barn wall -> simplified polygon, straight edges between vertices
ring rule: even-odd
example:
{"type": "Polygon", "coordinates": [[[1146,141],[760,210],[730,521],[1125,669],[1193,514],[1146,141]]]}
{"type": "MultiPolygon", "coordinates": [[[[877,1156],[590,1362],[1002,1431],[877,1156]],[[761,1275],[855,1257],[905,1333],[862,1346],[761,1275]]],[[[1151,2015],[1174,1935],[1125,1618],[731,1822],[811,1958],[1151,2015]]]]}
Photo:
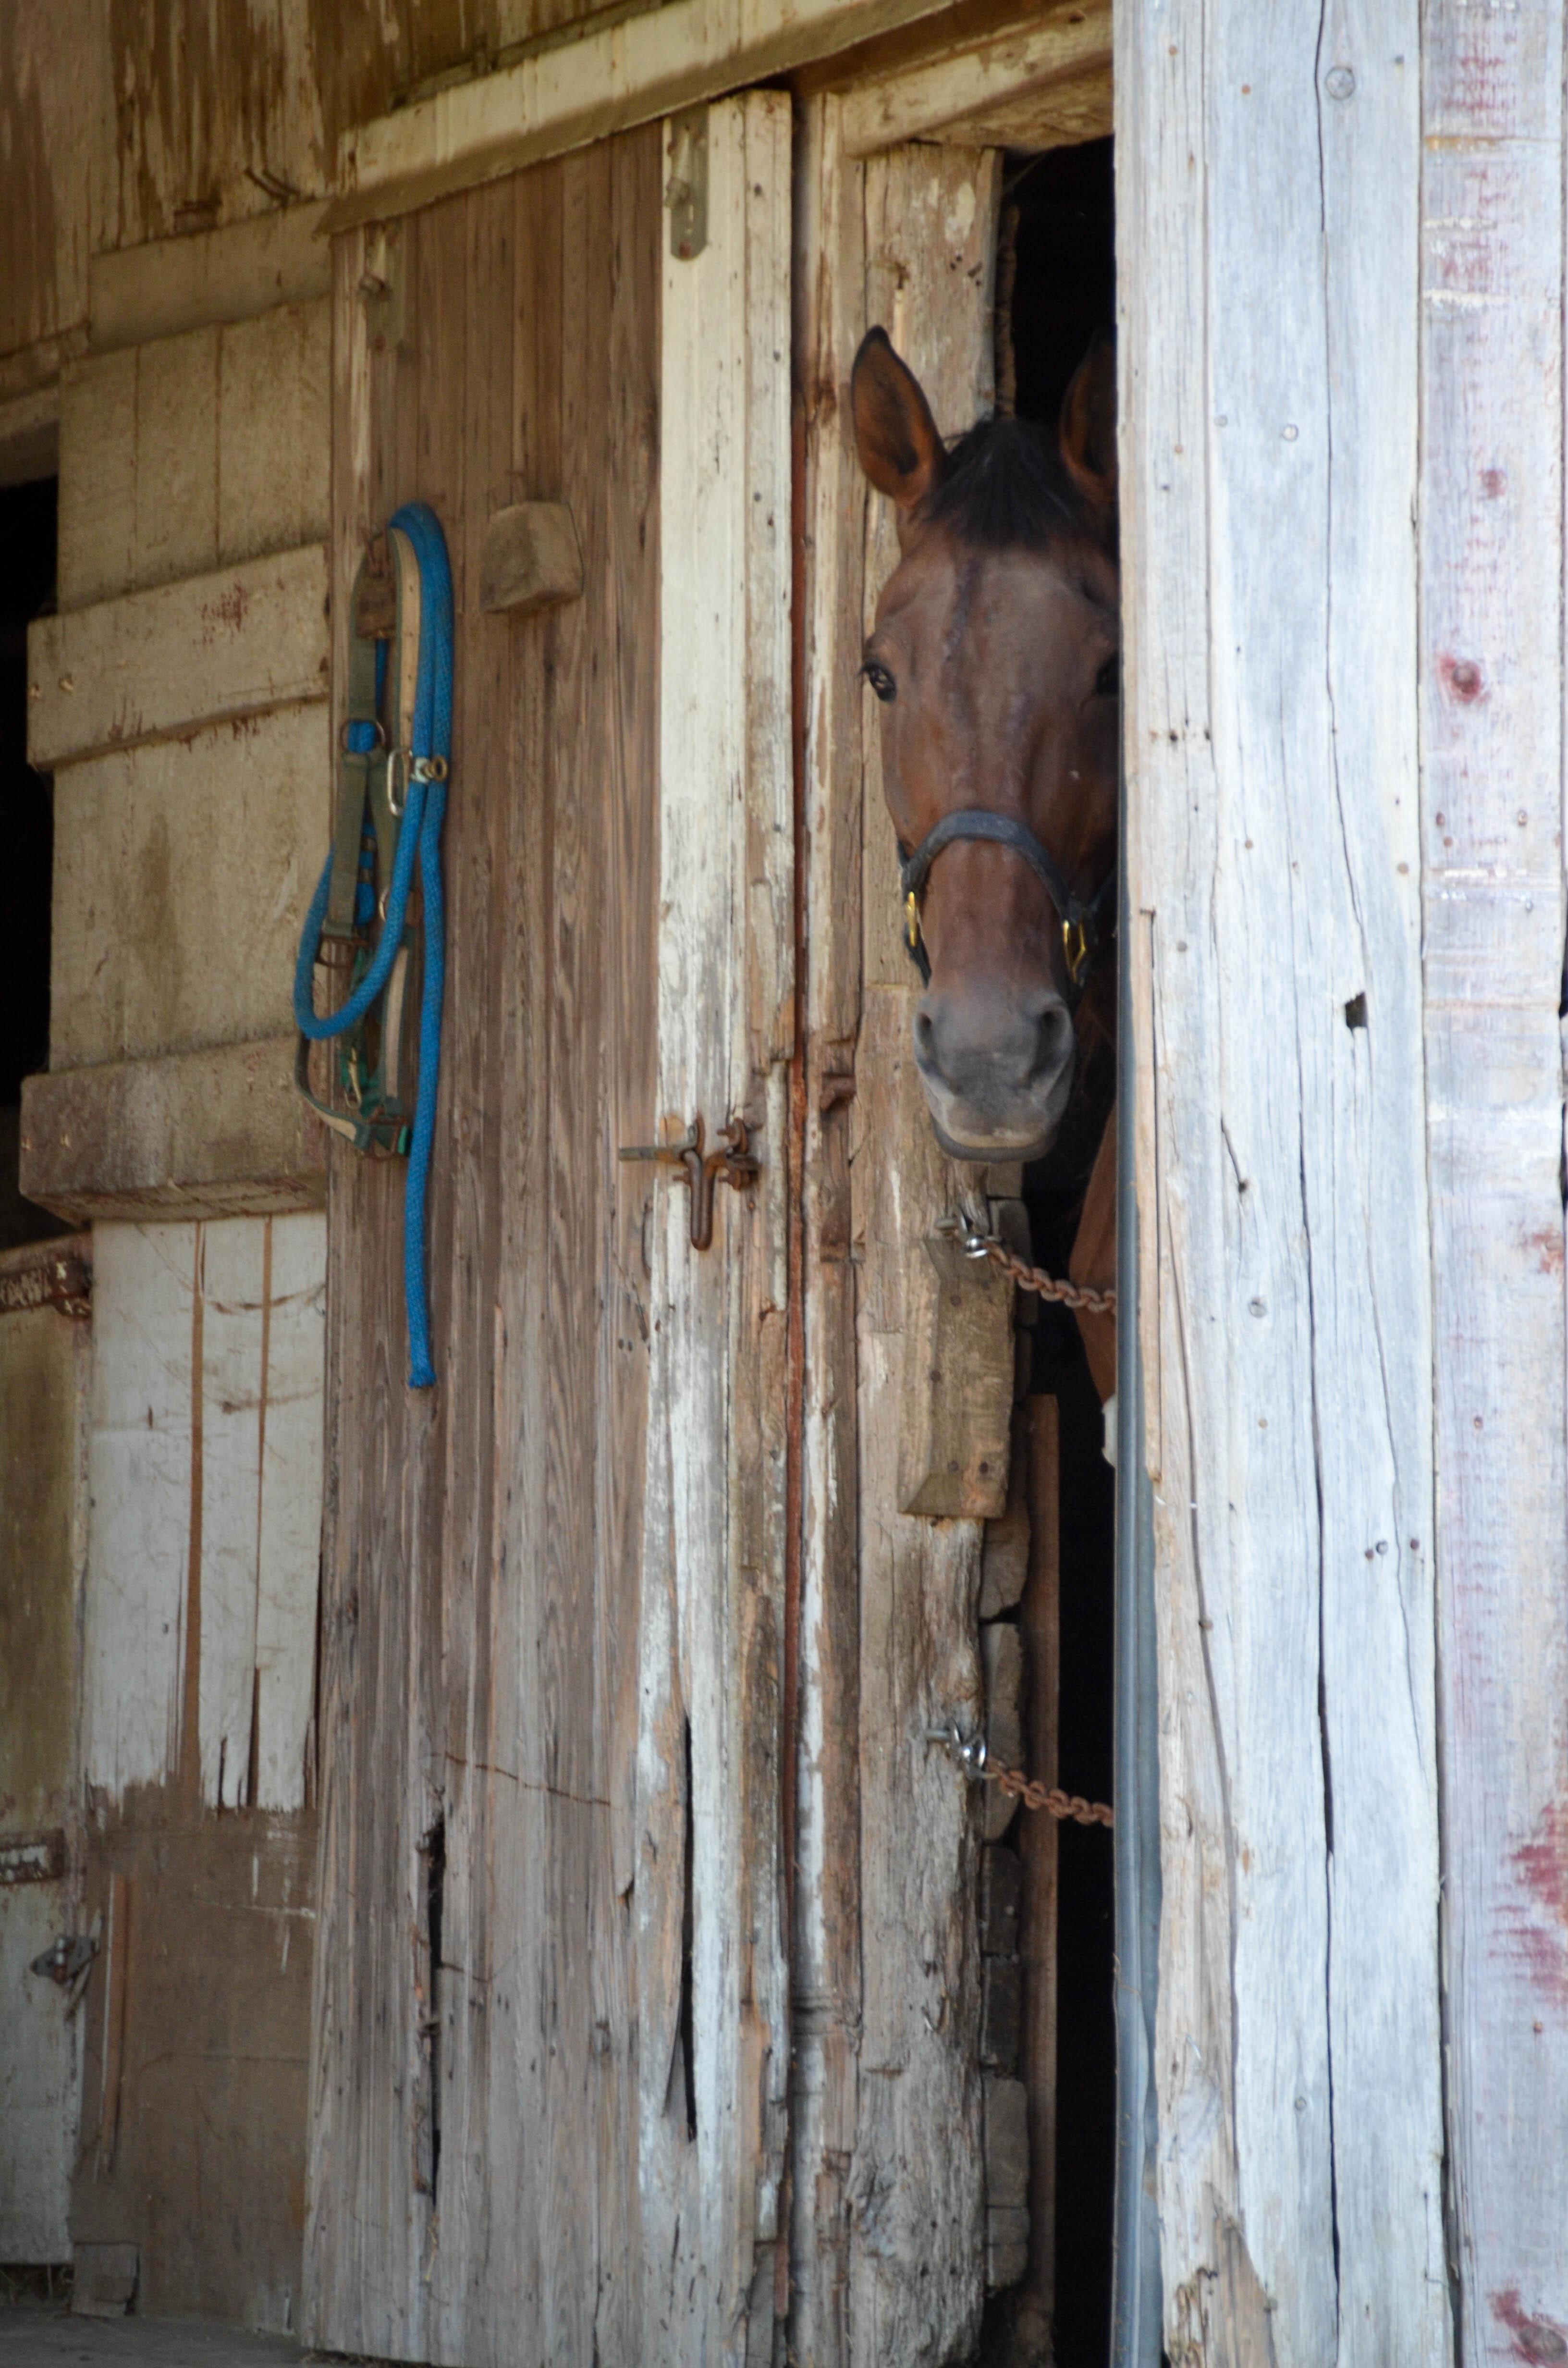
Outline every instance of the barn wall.
{"type": "Polygon", "coordinates": [[[7,224],[6,270],[0,277],[0,435],[7,425],[4,404],[53,381],[62,359],[86,350],[97,311],[90,273],[94,256],[269,218],[329,188],[341,133],[447,76],[460,78],[601,11],[589,0],[355,0],[344,7],[326,0],[181,0],[149,11],[136,0],[16,0],[0,23],[0,219],[7,224]]]}
{"type": "MultiPolygon", "coordinates": [[[[96,1225],[95,1343],[84,1430],[89,1511],[74,1670],[80,1721],[67,1725],[82,1922],[102,1943],[73,2031],[82,2053],[81,2118],[68,2133],[69,2248],[129,2243],[140,2253],[138,2306],[289,2328],[298,2307],[304,2209],[306,2074],[314,1888],[314,1711],[324,1325],[324,1158],[292,1091],[290,981],[295,940],[325,838],[329,308],[320,294],[288,303],[262,270],[220,292],[220,317],[177,335],[138,339],[136,302],[120,303],[115,351],[66,357],[59,394],[59,609],[29,629],[28,753],[55,780],[51,1069],[25,1085],[21,1156],[32,1197],[96,1225]]],[[[153,295],[146,317],[178,320],[194,276],[164,264],[110,290],[153,295]]]]}

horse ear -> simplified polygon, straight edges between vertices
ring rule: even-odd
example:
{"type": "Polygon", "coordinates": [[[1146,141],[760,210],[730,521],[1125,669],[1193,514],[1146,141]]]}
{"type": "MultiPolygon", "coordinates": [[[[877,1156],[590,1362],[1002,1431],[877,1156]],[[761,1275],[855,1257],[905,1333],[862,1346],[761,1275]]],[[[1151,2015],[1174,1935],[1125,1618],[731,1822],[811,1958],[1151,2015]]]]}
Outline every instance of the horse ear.
{"type": "Polygon", "coordinates": [[[1115,349],[1113,337],[1104,330],[1097,332],[1064,395],[1060,422],[1060,442],[1063,461],[1079,492],[1096,507],[1108,508],[1116,500],[1118,474],[1115,349]]]}
{"type": "Polygon", "coordinates": [[[920,383],[892,347],[884,329],[877,325],[867,333],[857,354],[852,370],[851,397],[857,449],[860,464],[872,484],[893,499],[900,512],[900,530],[942,476],[947,456],[920,383]]]}

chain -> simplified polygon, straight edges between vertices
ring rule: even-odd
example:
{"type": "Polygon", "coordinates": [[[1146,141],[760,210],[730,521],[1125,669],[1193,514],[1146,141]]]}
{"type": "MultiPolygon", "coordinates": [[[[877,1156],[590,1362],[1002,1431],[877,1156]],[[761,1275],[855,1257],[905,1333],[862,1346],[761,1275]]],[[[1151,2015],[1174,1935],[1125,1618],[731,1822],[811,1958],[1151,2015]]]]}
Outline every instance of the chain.
{"type": "Polygon", "coordinates": [[[989,1259],[1023,1290],[1072,1309],[1097,1315],[1114,1314],[1116,1305],[1115,1290],[1097,1291],[1051,1277],[1045,1270],[1029,1265],[1008,1250],[997,1236],[982,1233],[967,1221],[947,1219],[938,1225],[937,1231],[955,1234],[965,1255],[975,1259],[989,1259]]]}
{"type": "Polygon", "coordinates": [[[1006,1795],[1019,1800],[1029,1810],[1043,1811],[1058,1821],[1071,1821],[1083,1826],[1099,1825],[1110,1829],[1114,1825],[1114,1811],[1108,1804],[1096,1803],[1028,1778],[1021,1771],[991,1764],[983,1738],[964,1739],[956,1727],[932,1728],[927,1731],[928,1740],[943,1743],[956,1762],[972,1781],[994,1782],[1006,1795]]]}

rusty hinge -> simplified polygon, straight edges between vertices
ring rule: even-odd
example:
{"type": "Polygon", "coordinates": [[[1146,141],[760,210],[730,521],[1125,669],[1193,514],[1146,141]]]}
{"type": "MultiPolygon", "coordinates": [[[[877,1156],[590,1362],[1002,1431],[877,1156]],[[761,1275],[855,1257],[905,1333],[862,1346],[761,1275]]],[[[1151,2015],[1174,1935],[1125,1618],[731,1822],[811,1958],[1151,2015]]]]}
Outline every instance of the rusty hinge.
{"type": "Polygon", "coordinates": [[[91,1316],[91,1267],[83,1247],[85,1235],[63,1244],[47,1244],[13,1256],[0,1269],[0,1315],[25,1312],[50,1305],[74,1319],[82,1320],[91,1316]]]}
{"type": "Polygon", "coordinates": [[[681,1136],[668,1143],[621,1147],[619,1156],[622,1161],[649,1160],[679,1167],[690,1193],[689,1237],[692,1247],[701,1250],[711,1246],[715,1185],[721,1178],[738,1190],[751,1185],[758,1172],[758,1162],[750,1148],[746,1121],[734,1117],[719,1135],[720,1148],[704,1153],[704,1121],[699,1114],[681,1136]]]}

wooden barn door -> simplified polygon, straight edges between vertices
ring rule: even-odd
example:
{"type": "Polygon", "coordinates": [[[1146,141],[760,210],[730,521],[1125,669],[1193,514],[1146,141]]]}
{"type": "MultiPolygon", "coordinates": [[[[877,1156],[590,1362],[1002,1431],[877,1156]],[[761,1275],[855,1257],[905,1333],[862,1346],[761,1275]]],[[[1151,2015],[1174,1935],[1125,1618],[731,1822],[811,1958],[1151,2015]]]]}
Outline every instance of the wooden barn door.
{"type": "Polygon", "coordinates": [[[336,243],[334,599],[340,698],[347,590],[367,534],[408,497],[435,506],[451,547],[456,606],[456,742],[445,847],[449,961],[430,1241],[436,1389],[405,1390],[401,1167],[335,1155],[331,1179],[328,1485],[322,1625],[323,1836],[307,2260],[308,2332],[317,2344],[398,2358],[565,2368],[769,2358],[787,2050],[777,1806],[783,1542],[784,1076],[792,1019],[789,746],[789,101],[762,96],[708,110],[708,243],[689,263],[666,254],[665,130],[653,124],[336,243]],[[531,616],[482,610],[479,564],[492,515],[524,499],[568,504],[585,560],[582,598],[531,616]],[[709,1134],[744,1115],[762,1162],[750,1192],[720,1186],[711,1249],[693,1249],[676,1171],[617,1156],[702,1116],[709,1134]]]}

